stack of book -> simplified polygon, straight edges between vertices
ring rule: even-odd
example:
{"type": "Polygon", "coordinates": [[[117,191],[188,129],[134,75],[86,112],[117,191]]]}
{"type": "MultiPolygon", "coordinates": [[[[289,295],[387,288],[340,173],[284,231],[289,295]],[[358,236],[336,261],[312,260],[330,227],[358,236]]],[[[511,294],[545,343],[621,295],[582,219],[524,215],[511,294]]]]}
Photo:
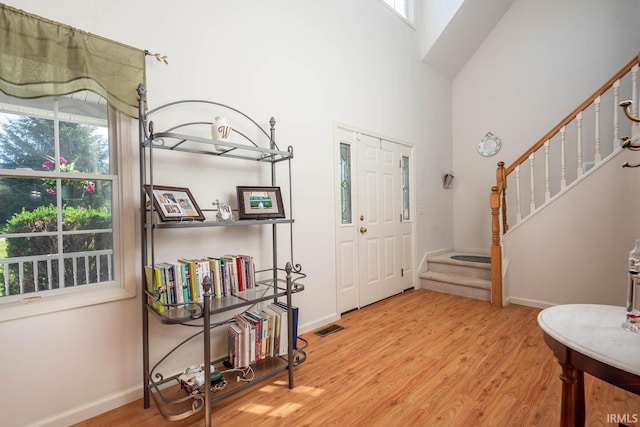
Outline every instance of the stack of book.
{"type": "Polygon", "coordinates": [[[147,288],[149,293],[156,296],[156,299],[149,297],[149,303],[157,313],[163,313],[167,310],[185,303],[203,300],[203,292],[202,283],[204,278],[208,276],[212,279],[212,297],[219,298],[236,294],[255,287],[255,270],[253,257],[246,255],[225,255],[220,257],[206,257],[199,259],[181,259],[174,263],[166,262],[159,263],[154,266],[147,265],[145,269],[147,288]]]}
{"type": "MultiPolygon", "coordinates": [[[[250,310],[234,316],[233,321],[229,324],[228,335],[228,363],[235,368],[243,368],[270,357],[281,356],[286,356],[288,352],[288,311],[285,304],[278,302],[267,305],[260,309],[250,310]]],[[[292,307],[294,330],[293,329],[294,344],[297,340],[297,327],[298,311],[297,307],[292,307]]]]}

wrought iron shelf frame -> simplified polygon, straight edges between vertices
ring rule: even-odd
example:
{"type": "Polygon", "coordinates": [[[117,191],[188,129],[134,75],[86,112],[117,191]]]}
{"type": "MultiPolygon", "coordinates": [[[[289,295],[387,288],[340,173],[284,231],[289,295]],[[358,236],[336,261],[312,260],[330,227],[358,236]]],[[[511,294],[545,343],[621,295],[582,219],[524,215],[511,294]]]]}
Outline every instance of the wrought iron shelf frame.
{"type": "MultiPolygon", "coordinates": [[[[250,382],[238,383],[229,383],[228,388],[214,392],[210,390],[210,396],[207,401],[206,393],[187,394],[182,392],[175,392],[175,388],[165,389],[172,384],[179,386],[179,373],[166,377],[161,373],[156,371],[166,359],[183,346],[192,340],[200,337],[204,334],[205,349],[210,347],[209,334],[203,333],[230,324],[230,319],[214,323],[209,322],[211,315],[247,306],[253,306],[259,302],[269,300],[279,296],[286,296],[303,290],[304,286],[296,281],[306,278],[305,274],[293,271],[290,263],[283,269],[275,269],[286,274],[285,279],[276,279],[280,285],[277,294],[268,293],[271,287],[268,279],[261,281],[258,293],[263,296],[248,296],[246,291],[232,297],[222,298],[216,307],[216,299],[211,297],[211,293],[206,293],[202,302],[192,302],[198,309],[190,313],[180,312],[180,305],[168,305],[169,314],[159,314],[147,304],[147,310],[155,315],[164,324],[178,324],[195,327],[199,330],[169,350],[149,371],[149,395],[164,418],[171,421],[183,419],[204,410],[209,406],[288,370],[291,382],[293,378],[293,368],[306,360],[306,349],[309,342],[298,336],[296,344],[290,348],[287,356],[276,356],[257,362],[253,368],[255,376],[250,382]],[[209,316],[204,315],[207,304],[209,308],[209,316]],[[201,323],[188,323],[199,319],[201,323]],[[173,308],[176,314],[170,314],[173,308]]],[[[222,358],[210,362],[209,371],[212,366],[225,370],[220,366],[226,358],[222,358]]],[[[268,272],[271,270],[263,270],[260,272],[268,272]]]]}
{"type": "Polygon", "coordinates": [[[291,162],[294,150],[290,145],[286,151],[280,150],[275,141],[275,120],[271,117],[269,132],[265,131],[256,121],[235,108],[215,102],[202,100],[186,100],[167,103],[151,110],[146,111],[146,88],[142,85],[138,85],[139,103],[140,201],[145,208],[141,209],[142,277],[142,296],[144,407],[149,408],[151,398],[167,420],[179,420],[204,411],[205,426],[211,426],[211,404],[288,370],[288,387],[294,388],[294,367],[305,361],[307,342],[299,336],[294,344],[293,326],[292,294],[304,291],[304,285],[298,282],[306,277],[301,266],[293,262],[293,231],[291,181],[291,162]],[[182,221],[160,222],[155,214],[154,203],[144,204],[147,197],[145,185],[153,186],[153,154],[156,149],[256,162],[271,168],[271,185],[276,186],[276,163],[288,162],[289,198],[289,219],[241,220],[225,222],[205,221],[182,221]],[[155,312],[152,303],[159,303],[159,296],[148,291],[144,282],[144,268],[148,265],[156,266],[155,251],[157,233],[167,229],[255,226],[272,226],[272,267],[256,272],[256,287],[221,298],[212,297],[210,290],[206,289],[202,300],[179,304],[164,304],[164,313],[155,312]],[[214,329],[230,324],[231,318],[213,323],[210,317],[246,307],[251,308],[257,303],[285,298],[288,316],[288,347],[286,355],[267,358],[255,364],[256,376],[250,381],[240,384],[230,384],[223,390],[213,392],[210,387],[204,387],[204,393],[189,394],[184,390],[177,390],[174,396],[164,387],[170,383],[179,385],[178,374],[165,377],[158,368],[176,351],[195,338],[202,338],[204,377],[210,378],[212,366],[220,365],[224,359],[211,361],[211,333],[214,329]],[[269,148],[262,147],[249,136],[234,127],[233,131],[244,143],[219,141],[185,133],[197,126],[211,126],[213,122],[201,121],[184,122],[156,133],[152,117],[171,108],[190,107],[195,105],[214,107],[219,110],[232,111],[248,121],[248,127],[268,141],[269,148]],[[151,367],[150,355],[149,313],[162,324],[173,324],[194,327],[199,330],[169,350],[151,367]],[[288,225],[291,251],[289,260],[284,268],[278,268],[278,246],[277,229],[278,225],[288,225]],[[267,278],[258,280],[263,273],[267,278]]]}
{"type": "MultiPolygon", "coordinates": [[[[266,219],[262,220],[239,220],[226,222],[204,221],[178,221],[159,223],[148,223],[143,225],[147,228],[166,229],[175,228],[188,228],[211,227],[227,227],[240,226],[259,225],[282,224],[292,224],[296,221],[292,219],[266,219]]],[[[146,212],[150,212],[149,208],[146,212]]]]}
{"type": "MultiPolygon", "coordinates": [[[[209,311],[210,315],[222,313],[245,307],[251,308],[257,303],[279,298],[285,298],[289,291],[293,294],[304,291],[304,285],[297,281],[306,278],[305,274],[291,270],[287,278],[265,279],[256,282],[256,287],[219,298],[210,298],[209,311]]],[[[192,301],[187,303],[175,304],[163,304],[166,312],[158,313],[151,305],[146,304],[147,311],[155,316],[161,323],[170,324],[182,324],[202,318],[205,311],[203,301],[192,301]]],[[[256,274],[268,272],[277,275],[279,271],[287,271],[288,266],[284,269],[267,269],[256,272],[256,274]]],[[[159,303],[158,296],[145,290],[145,295],[159,303]]]]}

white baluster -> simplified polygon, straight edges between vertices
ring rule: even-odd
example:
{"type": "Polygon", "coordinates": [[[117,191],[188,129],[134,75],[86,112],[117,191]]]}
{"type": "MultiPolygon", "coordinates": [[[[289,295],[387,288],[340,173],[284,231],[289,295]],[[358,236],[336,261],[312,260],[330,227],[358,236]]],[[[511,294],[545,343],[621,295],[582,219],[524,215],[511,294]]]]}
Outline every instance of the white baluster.
{"type": "Polygon", "coordinates": [[[519,165],[515,167],[516,185],[516,222],[518,223],[522,220],[521,207],[520,181],[520,165],[519,165]]]}
{"type": "Polygon", "coordinates": [[[612,86],[613,88],[613,94],[614,100],[613,104],[614,108],[613,115],[613,121],[614,129],[612,153],[615,152],[618,147],[620,147],[619,124],[619,102],[619,95],[620,79],[617,79],[612,86]]]}
{"type": "Polygon", "coordinates": [[[566,165],[565,144],[565,140],[566,126],[564,126],[560,129],[561,143],[561,190],[564,190],[566,187],[566,165]]]}
{"type": "Polygon", "coordinates": [[[576,116],[576,123],[578,134],[578,175],[577,175],[579,179],[582,175],[582,171],[584,170],[582,163],[583,163],[582,156],[582,110],[576,116]]]}
{"type": "MultiPolygon", "coordinates": [[[[639,68],[638,63],[632,67],[631,71],[632,79],[632,112],[635,117],[639,116],[638,115],[638,107],[637,80],[637,76],[639,68]]],[[[632,126],[632,137],[637,136],[638,132],[638,127],[639,123],[633,121],[632,126]]]]}
{"type": "Polygon", "coordinates": [[[550,188],[549,165],[549,150],[550,140],[548,140],[544,143],[545,165],[545,202],[548,202],[550,198],[550,188]]]}
{"type": "Polygon", "coordinates": [[[601,160],[601,154],[600,133],[600,122],[599,118],[600,114],[600,109],[601,97],[599,96],[594,100],[595,116],[595,151],[594,164],[598,164],[601,160]]]}
{"type": "Polygon", "coordinates": [[[531,153],[529,157],[530,165],[530,214],[534,212],[536,207],[535,204],[535,182],[534,165],[534,161],[535,153],[531,153]]]}

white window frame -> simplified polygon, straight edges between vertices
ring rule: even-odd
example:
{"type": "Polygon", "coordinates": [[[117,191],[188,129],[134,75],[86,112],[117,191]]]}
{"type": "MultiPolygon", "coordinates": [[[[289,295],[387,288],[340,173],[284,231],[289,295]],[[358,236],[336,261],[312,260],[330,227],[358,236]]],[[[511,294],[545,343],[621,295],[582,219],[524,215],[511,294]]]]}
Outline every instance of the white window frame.
{"type": "MultiPolygon", "coordinates": [[[[139,167],[137,145],[130,142],[137,140],[137,121],[109,108],[109,136],[112,142],[111,156],[112,174],[118,176],[113,180],[112,193],[112,215],[114,262],[114,281],[97,285],[73,287],[5,297],[0,298],[0,322],[83,307],[135,297],[137,286],[137,269],[139,265],[140,244],[138,223],[139,215],[139,192],[135,191],[135,184],[139,167]]],[[[11,171],[4,171],[3,176],[11,176],[11,171]]]]}
{"type": "Polygon", "coordinates": [[[400,18],[407,24],[412,28],[415,29],[414,23],[415,17],[415,0],[380,0],[387,8],[400,18]],[[404,2],[406,6],[406,16],[400,13],[395,7],[396,3],[400,2],[404,2]]]}

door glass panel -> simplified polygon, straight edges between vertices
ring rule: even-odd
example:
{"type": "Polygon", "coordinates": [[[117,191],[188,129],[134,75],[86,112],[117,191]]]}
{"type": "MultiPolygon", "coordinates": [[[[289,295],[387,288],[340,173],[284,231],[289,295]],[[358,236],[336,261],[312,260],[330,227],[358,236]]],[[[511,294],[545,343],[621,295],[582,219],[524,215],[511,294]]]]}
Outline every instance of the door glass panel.
{"type": "Polygon", "coordinates": [[[352,224],[352,209],[351,188],[352,184],[351,175],[351,148],[350,144],[340,143],[340,178],[341,210],[341,224],[352,224]]]}
{"type": "Polygon", "coordinates": [[[401,166],[402,174],[402,217],[403,221],[410,221],[410,198],[409,175],[409,158],[405,156],[402,156],[401,166]]]}

